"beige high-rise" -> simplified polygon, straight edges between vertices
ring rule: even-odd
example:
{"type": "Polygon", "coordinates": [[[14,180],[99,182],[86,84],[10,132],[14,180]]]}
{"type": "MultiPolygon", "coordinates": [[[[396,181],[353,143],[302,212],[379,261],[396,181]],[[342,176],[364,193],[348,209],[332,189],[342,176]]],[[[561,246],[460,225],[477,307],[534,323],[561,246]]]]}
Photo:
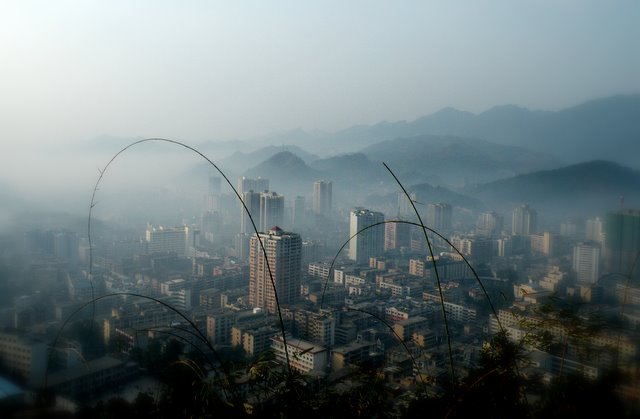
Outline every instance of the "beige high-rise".
{"type": "Polygon", "coordinates": [[[298,234],[286,232],[276,226],[267,233],[261,233],[257,236],[252,236],[250,244],[250,288],[249,303],[255,308],[262,308],[271,313],[275,313],[277,309],[274,287],[277,292],[278,300],[281,305],[291,305],[298,301],[300,293],[301,258],[302,240],[298,234]],[[267,266],[259,241],[262,241],[266,251],[269,268],[267,266]],[[271,281],[270,272],[273,279],[271,281]]]}

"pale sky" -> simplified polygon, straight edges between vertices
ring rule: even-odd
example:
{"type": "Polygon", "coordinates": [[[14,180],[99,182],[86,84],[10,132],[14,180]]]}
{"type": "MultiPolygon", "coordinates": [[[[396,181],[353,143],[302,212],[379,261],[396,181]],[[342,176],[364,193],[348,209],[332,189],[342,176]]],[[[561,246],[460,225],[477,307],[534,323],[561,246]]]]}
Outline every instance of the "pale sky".
{"type": "Polygon", "coordinates": [[[87,140],[104,134],[127,137],[163,137],[191,141],[241,139],[299,127],[308,130],[336,131],[353,125],[417,118],[447,106],[478,113],[498,104],[515,104],[534,109],[555,110],[601,96],[640,92],[640,1],[318,1],[94,1],[55,1],[3,0],[0,5],[0,143],[6,151],[19,143],[35,145],[87,140]]]}

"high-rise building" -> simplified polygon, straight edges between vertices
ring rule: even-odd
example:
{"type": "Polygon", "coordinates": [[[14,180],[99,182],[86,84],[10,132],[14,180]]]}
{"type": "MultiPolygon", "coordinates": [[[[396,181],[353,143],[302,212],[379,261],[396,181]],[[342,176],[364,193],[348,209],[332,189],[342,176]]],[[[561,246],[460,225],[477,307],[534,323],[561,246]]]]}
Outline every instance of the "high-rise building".
{"type": "Polygon", "coordinates": [[[508,237],[504,237],[497,240],[497,253],[499,257],[509,257],[512,255],[513,247],[513,242],[508,237]]]}
{"type": "Polygon", "coordinates": [[[251,216],[259,229],[262,232],[260,222],[260,216],[261,194],[252,190],[244,191],[241,196],[246,208],[241,207],[241,226],[240,233],[250,235],[255,234],[255,232],[248,214],[247,214],[247,209],[251,214],[251,216]]]}
{"type": "Polygon", "coordinates": [[[410,193],[408,199],[404,192],[398,192],[398,211],[399,215],[405,215],[410,214],[415,215],[411,204],[410,199],[416,202],[417,198],[417,194],[414,192],[410,193]]]}
{"type": "Polygon", "coordinates": [[[634,278],[640,278],[640,232],[640,210],[620,210],[615,212],[611,212],[606,215],[604,224],[605,234],[605,269],[611,273],[632,274],[634,278]]]}
{"type": "Polygon", "coordinates": [[[599,275],[600,243],[593,241],[587,241],[576,244],[573,249],[573,270],[576,272],[578,281],[592,284],[597,282],[599,275]]]}
{"type": "Polygon", "coordinates": [[[202,213],[201,218],[201,230],[204,240],[210,243],[214,242],[221,231],[221,227],[223,224],[223,220],[221,214],[217,211],[213,211],[209,210],[202,213]]]}
{"type": "Polygon", "coordinates": [[[470,244],[469,253],[471,257],[475,261],[479,261],[484,262],[489,260],[493,257],[495,252],[495,248],[494,241],[490,239],[486,238],[480,238],[479,237],[471,239],[470,244]]]}
{"type": "Polygon", "coordinates": [[[235,254],[237,258],[243,261],[249,257],[250,239],[255,233],[249,234],[240,233],[235,236],[234,241],[235,254]]]}
{"type": "Polygon", "coordinates": [[[485,236],[495,236],[499,235],[502,231],[503,227],[503,219],[502,215],[492,211],[493,212],[486,212],[481,214],[478,220],[477,225],[477,234],[485,236]]]}
{"type": "Polygon", "coordinates": [[[185,255],[187,250],[187,246],[191,243],[187,243],[189,230],[186,226],[171,228],[166,228],[162,226],[156,227],[148,225],[146,230],[145,239],[147,243],[149,254],[156,253],[165,253],[174,252],[179,255],[185,255]]]}
{"type": "MultiPolygon", "coordinates": [[[[382,224],[370,228],[360,233],[349,241],[349,258],[359,264],[368,264],[370,257],[382,256],[384,250],[384,225],[382,224]]],[[[384,222],[384,216],[381,212],[377,212],[362,208],[356,208],[350,212],[350,238],[362,230],[377,223],[384,222]]]]}
{"type": "Polygon", "coordinates": [[[204,198],[205,206],[205,211],[220,211],[221,180],[220,177],[210,176],[209,179],[208,190],[204,198]]]}
{"type": "Polygon", "coordinates": [[[410,224],[390,222],[384,225],[385,234],[384,241],[384,250],[400,249],[401,247],[405,247],[409,248],[411,243],[410,224]]]}
{"type": "Polygon", "coordinates": [[[586,240],[596,241],[600,243],[604,242],[604,231],[603,224],[602,220],[598,217],[592,219],[587,219],[585,227],[585,236],[586,240]]]}
{"type": "Polygon", "coordinates": [[[292,214],[292,228],[297,229],[304,226],[306,222],[305,216],[306,208],[305,210],[306,201],[304,196],[295,196],[292,214]]]}
{"type": "Polygon", "coordinates": [[[442,233],[451,230],[452,224],[452,208],[450,204],[444,203],[432,203],[427,205],[427,209],[426,226],[442,233]]]}
{"type": "Polygon", "coordinates": [[[243,176],[238,179],[237,190],[240,196],[245,192],[252,190],[259,193],[265,191],[269,190],[269,180],[265,178],[259,177],[256,179],[248,178],[243,176]]]}
{"type": "Polygon", "coordinates": [[[567,237],[572,238],[576,237],[577,232],[577,228],[576,224],[572,221],[565,221],[560,224],[560,235],[564,237],[567,237]]]}
{"type": "Polygon", "coordinates": [[[221,192],[221,178],[218,176],[210,176],[209,179],[209,184],[208,193],[211,194],[220,194],[221,192]]]}
{"type": "MultiPolygon", "coordinates": [[[[255,179],[242,176],[238,180],[237,187],[237,191],[251,215],[259,231],[263,231],[260,222],[260,204],[260,197],[261,193],[269,189],[269,180],[264,178],[259,177],[255,179]]],[[[255,233],[246,210],[240,205],[241,218],[240,219],[240,233],[250,235],[255,233]]]]}
{"type": "Polygon", "coordinates": [[[298,299],[300,292],[301,258],[302,241],[298,234],[286,232],[276,226],[267,233],[261,233],[251,238],[250,247],[250,287],[249,302],[254,307],[260,307],[271,313],[277,312],[277,308],[274,287],[277,292],[278,300],[281,305],[287,305],[294,304],[298,299]],[[260,244],[261,240],[267,254],[268,268],[260,244]]]}
{"type": "Polygon", "coordinates": [[[556,234],[547,231],[542,234],[533,234],[529,236],[530,242],[530,246],[531,252],[536,253],[542,254],[546,256],[550,257],[554,256],[557,245],[558,238],[556,234]]]}
{"type": "Polygon", "coordinates": [[[273,226],[282,226],[284,222],[284,196],[280,195],[275,192],[271,192],[265,191],[260,194],[260,231],[263,232],[269,231],[273,226]]]}
{"type": "Polygon", "coordinates": [[[54,233],[54,253],[57,258],[65,261],[72,267],[77,266],[79,257],[79,239],[76,233],[65,231],[54,233]]]}
{"type": "Polygon", "coordinates": [[[313,210],[315,214],[327,216],[331,212],[332,206],[332,182],[323,180],[319,180],[314,183],[313,204],[313,210]]]}
{"type": "Polygon", "coordinates": [[[537,212],[526,204],[514,209],[512,213],[512,235],[528,235],[535,234],[537,229],[537,212]]]}

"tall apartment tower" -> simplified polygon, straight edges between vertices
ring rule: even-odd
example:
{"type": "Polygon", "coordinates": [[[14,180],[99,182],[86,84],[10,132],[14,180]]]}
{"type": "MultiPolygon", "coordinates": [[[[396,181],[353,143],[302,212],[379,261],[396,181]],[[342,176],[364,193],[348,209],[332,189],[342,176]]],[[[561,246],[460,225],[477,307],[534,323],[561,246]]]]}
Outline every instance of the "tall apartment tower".
{"type": "MultiPolygon", "coordinates": [[[[349,258],[359,264],[368,264],[370,257],[382,256],[384,249],[384,225],[381,224],[366,230],[350,240],[349,247],[349,258]]],[[[356,208],[350,212],[350,238],[361,230],[372,225],[384,221],[384,216],[381,212],[377,212],[362,208],[356,208]]]]}
{"type": "Polygon", "coordinates": [[[604,228],[602,220],[598,217],[587,220],[585,226],[585,239],[595,241],[602,243],[604,240],[604,228]]]}
{"type": "Polygon", "coordinates": [[[295,196],[292,214],[292,228],[297,229],[304,226],[306,222],[305,216],[306,210],[305,205],[306,207],[306,201],[304,196],[295,196]]]}
{"type": "Polygon", "coordinates": [[[209,178],[207,194],[205,196],[205,211],[220,211],[221,180],[220,177],[214,176],[210,176],[209,178]]]}
{"type": "Polygon", "coordinates": [[[298,234],[286,232],[276,226],[267,233],[261,233],[257,236],[252,236],[250,244],[250,280],[249,301],[251,306],[265,309],[269,313],[277,312],[276,300],[274,290],[274,284],[277,292],[278,300],[281,305],[290,305],[296,302],[300,294],[301,259],[302,249],[302,240],[298,234]],[[260,240],[264,245],[271,274],[273,278],[272,282],[260,244],[260,240]]]}
{"type": "Polygon", "coordinates": [[[537,229],[537,212],[526,204],[514,209],[512,213],[512,235],[530,235],[535,233],[537,229]]]}
{"type": "Polygon", "coordinates": [[[403,215],[414,214],[414,211],[412,206],[410,200],[417,201],[417,194],[414,192],[410,193],[408,199],[404,192],[398,192],[397,196],[398,198],[398,211],[399,215],[403,215]]]}
{"type": "MultiPolygon", "coordinates": [[[[260,214],[261,194],[252,190],[249,190],[242,193],[241,197],[248,211],[250,212],[253,219],[259,229],[261,228],[260,221],[260,214]]],[[[255,233],[248,214],[243,206],[241,209],[241,226],[240,231],[241,233],[251,235],[255,233]]]]}
{"type": "Polygon", "coordinates": [[[221,192],[221,178],[218,176],[211,175],[210,177],[209,175],[208,189],[208,193],[213,194],[220,194],[221,192]]]}
{"type": "Polygon", "coordinates": [[[400,223],[386,223],[384,226],[385,231],[384,250],[399,249],[403,247],[410,247],[411,243],[410,224],[400,223]]]}
{"type": "Polygon", "coordinates": [[[238,179],[237,190],[240,196],[245,192],[252,190],[259,193],[265,191],[269,190],[269,180],[265,178],[259,177],[257,179],[249,178],[243,176],[238,179]]]}
{"type": "MultiPolygon", "coordinates": [[[[243,176],[238,179],[236,188],[238,193],[251,215],[259,230],[262,231],[260,221],[260,193],[269,189],[269,180],[261,177],[254,179],[243,176]]],[[[242,205],[240,205],[240,234],[255,234],[255,232],[248,216],[242,205]]]]}
{"type": "Polygon", "coordinates": [[[263,232],[269,231],[272,227],[283,225],[284,219],[284,196],[280,195],[275,192],[269,192],[265,191],[260,194],[260,231],[263,232]]]}
{"type": "Polygon", "coordinates": [[[444,203],[438,203],[434,204],[432,203],[427,205],[427,212],[426,223],[427,227],[433,228],[439,232],[445,232],[451,230],[452,224],[452,208],[450,204],[444,203]]]}
{"type": "Polygon", "coordinates": [[[502,231],[503,227],[503,219],[502,215],[492,211],[493,212],[486,212],[481,214],[478,220],[476,232],[480,235],[487,236],[495,236],[499,235],[502,231]]]}
{"type": "Polygon", "coordinates": [[[634,278],[640,278],[640,262],[639,258],[640,250],[640,210],[632,210],[626,209],[608,213],[605,218],[604,226],[605,258],[604,256],[605,268],[610,273],[632,274],[634,278]]]}
{"type": "Polygon", "coordinates": [[[327,216],[331,211],[332,207],[332,182],[323,180],[319,180],[314,183],[313,204],[313,210],[315,214],[327,216]]]}
{"type": "Polygon", "coordinates": [[[587,241],[576,244],[573,249],[573,270],[576,272],[578,281],[593,284],[597,282],[599,275],[600,243],[593,241],[587,241]]]}

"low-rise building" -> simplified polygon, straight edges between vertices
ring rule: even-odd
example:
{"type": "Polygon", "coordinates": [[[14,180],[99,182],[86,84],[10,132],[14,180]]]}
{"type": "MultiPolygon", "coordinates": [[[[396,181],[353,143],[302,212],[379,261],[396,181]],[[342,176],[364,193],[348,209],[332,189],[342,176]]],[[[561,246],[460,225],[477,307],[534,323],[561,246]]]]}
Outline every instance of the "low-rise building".
{"type": "Polygon", "coordinates": [[[286,353],[288,349],[288,358],[292,369],[300,372],[306,374],[322,375],[326,374],[328,363],[328,352],[326,348],[303,340],[293,338],[288,336],[286,347],[281,335],[276,335],[271,340],[271,347],[275,354],[277,360],[283,363],[287,363],[287,357],[286,353]]]}
{"type": "Polygon", "coordinates": [[[29,382],[36,384],[43,380],[46,368],[47,358],[47,345],[43,342],[29,335],[15,331],[5,331],[0,333],[0,360],[6,369],[13,373],[17,374],[29,382]]]}

